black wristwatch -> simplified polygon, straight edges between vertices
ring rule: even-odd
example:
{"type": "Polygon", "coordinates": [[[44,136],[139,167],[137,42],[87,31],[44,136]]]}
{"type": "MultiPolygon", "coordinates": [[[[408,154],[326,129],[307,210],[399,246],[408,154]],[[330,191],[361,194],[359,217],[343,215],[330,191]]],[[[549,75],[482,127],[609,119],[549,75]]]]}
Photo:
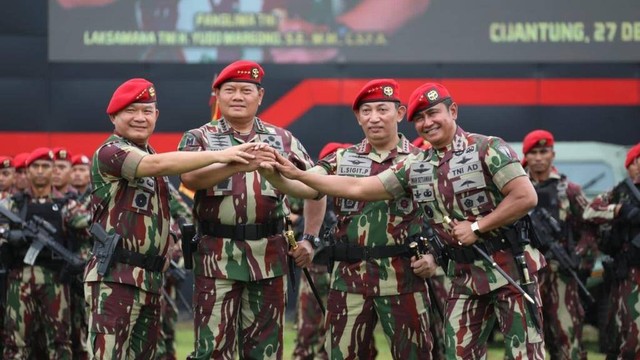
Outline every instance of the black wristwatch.
{"type": "Polygon", "coordinates": [[[305,240],[309,242],[312,246],[314,250],[318,248],[320,246],[320,242],[321,242],[320,238],[314,235],[306,233],[305,232],[302,236],[302,240],[305,240]]]}

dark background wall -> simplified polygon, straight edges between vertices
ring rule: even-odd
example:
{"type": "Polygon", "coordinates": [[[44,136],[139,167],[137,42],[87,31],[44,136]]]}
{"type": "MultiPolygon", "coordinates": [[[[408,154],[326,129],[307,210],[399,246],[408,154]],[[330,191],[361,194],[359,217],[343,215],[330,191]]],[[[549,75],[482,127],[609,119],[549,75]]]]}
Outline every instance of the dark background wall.
{"type": "MultiPolygon", "coordinates": [[[[205,123],[209,117],[208,101],[212,76],[226,64],[189,65],[122,63],[50,63],[47,59],[47,1],[18,1],[3,3],[3,15],[0,21],[0,110],[0,153],[13,154],[40,146],[66,145],[70,148],[90,152],[105,132],[111,131],[112,127],[104,111],[114,89],[123,81],[132,77],[144,77],[154,82],[158,92],[161,115],[152,143],[161,150],[175,148],[181,132],[205,123]],[[84,137],[86,133],[98,133],[96,138],[84,137]],[[60,144],[67,140],[73,144],[60,144]]],[[[510,79],[539,80],[576,79],[580,80],[599,79],[620,80],[629,85],[623,94],[625,101],[607,104],[597,100],[599,91],[604,99],[617,99],[610,88],[598,89],[597,85],[589,89],[567,88],[567,92],[580,90],[595,94],[587,101],[561,102],[545,101],[522,104],[461,103],[460,124],[469,131],[498,135],[509,141],[520,141],[527,132],[536,128],[545,128],[555,133],[557,139],[565,141],[580,140],[602,141],[628,145],[638,142],[640,133],[640,62],[629,63],[583,64],[564,63],[550,64],[523,63],[517,64],[475,63],[470,58],[467,64],[395,64],[265,65],[266,76],[264,82],[267,92],[263,107],[265,112],[306,78],[360,78],[364,80],[383,77],[403,78],[460,79],[510,79]]],[[[357,142],[362,136],[348,105],[330,104],[311,107],[288,126],[302,141],[314,156],[327,141],[357,142]]],[[[416,136],[413,127],[405,121],[400,128],[411,139],[416,136]]],[[[268,121],[277,122],[277,115],[270,111],[268,121]]],[[[320,88],[308,96],[318,96],[326,90],[320,88]]],[[[403,97],[407,98],[412,89],[403,89],[403,97]]],[[[489,92],[493,89],[478,88],[477,92],[489,92]]]]}

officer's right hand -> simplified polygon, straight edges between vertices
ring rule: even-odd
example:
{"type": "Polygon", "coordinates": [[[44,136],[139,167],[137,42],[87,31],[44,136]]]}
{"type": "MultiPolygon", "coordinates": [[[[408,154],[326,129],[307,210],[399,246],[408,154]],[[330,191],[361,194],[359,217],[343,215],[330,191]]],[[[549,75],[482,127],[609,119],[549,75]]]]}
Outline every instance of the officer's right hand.
{"type": "Polygon", "coordinates": [[[435,274],[437,269],[437,265],[434,258],[432,254],[425,254],[419,259],[412,257],[411,267],[413,268],[413,273],[422,278],[427,278],[431,277],[435,274]]]}
{"type": "Polygon", "coordinates": [[[297,179],[301,173],[305,172],[299,169],[289,160],[278,153],[276,153],[276,161],[272,164],[280,174],[287,178],[292,179],[297,179]]]}

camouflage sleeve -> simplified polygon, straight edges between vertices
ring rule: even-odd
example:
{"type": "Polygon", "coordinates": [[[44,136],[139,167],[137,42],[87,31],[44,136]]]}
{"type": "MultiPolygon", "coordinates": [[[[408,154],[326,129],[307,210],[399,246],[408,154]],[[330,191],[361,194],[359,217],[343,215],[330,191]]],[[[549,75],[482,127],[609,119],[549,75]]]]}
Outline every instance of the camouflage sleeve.
{"type": "Polygon", "coordinates": [[[169,195],[170,193],[169,205],[171,217],[173,219],[177,219],[181,217],[187,220],[187,222],[192,222],[192,218],[191,209],[182,197],[180,193],[174,186],[170,184],[169,187],[169,195]]]}
{"type": "Polygon", "coordinates": [[[586,222],[583,218],[583,214],[588,205],[588,201],[581,188],[578,184],[569,182],[567,189],[567,196],[569,200],[572,217],[574,224],[574,228],[578,230],[578,240],[575,251],[580,258],[579,270],[587,272],[590,272],[594,265],[598,250],[596,239],[596,230],[594,225],[586,222]]]}
{"type": "Polygon", "coordinates": [[[136,170],[142,158],[149,154],[134,146],[122,143],[114,142],[105,145],[98,150],[97,158],[99,170],[102,174],[116,178],[124,178],[129,181],[132,181],[135,177],[136,170]]]}
{"type": "Polygon", "coordinates": [[[91,213],[88,208],[79,202],[75,200],[69,200],[66,205],[62,209],[64,222],[67,228],[78,229],[84,229],[88,228],[91,222],[91,213]]]}
{"type": "Polygon", "coordinates": [[[588,204],[583,213],[583,219],[587,221],[591,222],[595,224],[603,224],[613,220],[615,216],[615,212],[616,204],[611,204],[612,191],[608,191],[595,197],[592,201],[588,204]]]}
{"type": "Polygon", "coordinates": [[[198,135],[198,129],[194,129],[184,133],[182,137],[178,146],[178,151],[201,151],[205,149],[205,147],[201,140],[201,136],[198,135]]]}
{"type": "Polygon", "coordinates": [[[313,161],[306,150],[302,144],[298,139],[291,135],[291,142],[290,151],[288,159],[298,168],[303,170],[307,170],[313,167],[314,165],[313,161]]]}
{"type": "Polygon", "coordinates": [[[408,157],[388,169],[377,175],[377,176],[382,183],[386,191],[394,197],[394,199],[398,199],[411,193],[409,182],[411,165],[412,161],[415,157],[414,155],[409,155],[408,157]]]}
{"type": "Polygon", "coordinates": [[[322,167],[327,174],[336,174],[339,160],[341,159],[344,154],[346,150],[344,149],[338,149],[338,150],[330,154],[319,160],[316,166],[322,167]]]}
{"type": "Polygon", "coordinates": [[[500,191],[509,182],[515,178],[521,176],[527,176],[519,160],[516,152],[503,140],[497,137],[489,137],[486,145],[486,149],[479,149],[481,155],[485,154],[483,159],[484,165],[491,175],[494,183],[500,191]]]}

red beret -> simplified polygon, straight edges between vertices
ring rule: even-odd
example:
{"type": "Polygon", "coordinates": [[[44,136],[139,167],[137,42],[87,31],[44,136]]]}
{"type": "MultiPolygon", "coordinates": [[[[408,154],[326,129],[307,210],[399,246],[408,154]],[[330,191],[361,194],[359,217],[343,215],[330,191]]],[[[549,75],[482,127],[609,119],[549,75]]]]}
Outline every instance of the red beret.
{"type": "Polygon", "coordinates": [[[65,160],[71,162],[72,156],[70,152],[64,148],[62,147],[57,147],[52,150],[54,155],[54,160],[65,160]]]}
{"type": "Polygon", "coordinates": [[[553,135],[549,132],[545,130],[534,130],[526,135],[523,141],[523,154],[525,155],[532,150],[535,146],[552,147],[554,144],[554,139],[553,135]]]}
{"type": "Polygon", "coordinates": [[[14,168],[13,160],[11,157],[7,156],[0,156],[0,169],[14,168]]]}
{"type": "Polygon", "coordinates": [[[430,143],[422,138],[423,137],[419,137],[412,141],[412,143],[413,145],[423,150],[427,150],[431,148],[432,147],[431,143],[430,143]]]}
{"type": "Polygon", "coordinates": [[[157,101],[155,88],[152,83],[147,80],[140,78],[134,78],[125,82],[118,87],[113,94],[106,111],[110,115],[117,113],[133,103],[151,103],[157,101]]]}
{"type": "Polygon", "coordinates": [[[26,161],[30,154],[31,153],[24,152],[16,155],[13,160],[14,165],[16,169],[26,168],[26,161]]]}
{"type": "Polygon", "coordinates": [[[352,146],[352,144],[348,143],[329,142],[320,151],[318,159],[322,159],[327,156],[335,152],[339,149],[343,149],[352,146]]]}
{"type": "Polygon", "coordinates": [[[35,149],[33,152],[31,152],[25,162],[25,166],[28,167],[34,162],[37,160],[46,160],[53,161],[54,159],[54,155],[52,150],[48,148],[44,147],[43,147],[35,149]]]}
{"type": "Polygon", "coordinates": [[[629,150],[626,157],[625,162],[625,168],[628,168],[634,160],[640,156],[640,143],[638,143],[629,150]]]}
{"type": "Polygon", "coordinates": [[[353,110],[357,110],[363,103],[385,101],[396,102],[400,103],[399,85],[394,79],[377,79],[369,82],[360,90],[353,102],[352,107],[353,110]]]}
{"type": "Polygon", "coordinates": [[[72,157],[72,166],[81,165],[88,165],[90,164],[90,160],[87,156],[83,154],[79,154],[72,157]]]}
{"type": "Polygon", "coordinates": [[[260,85],[265,72],[260,65],[254,62],[245,60],[241,60],[232,63],[223,69],[213,82],[212,87],[213,89],[220,88],[223,83],[231,81],[238,82],[246,82],[253,83],[260,85]]]}
{"type": "Polygon", "coordinates": [[[415,114],[421,111],[434,106],[452,97],[449,92],[443,85],[436,83],[425,83],[416,89],[410,96],[407,113],[407,117],[408,121],[412,121],[415,114]]]}

